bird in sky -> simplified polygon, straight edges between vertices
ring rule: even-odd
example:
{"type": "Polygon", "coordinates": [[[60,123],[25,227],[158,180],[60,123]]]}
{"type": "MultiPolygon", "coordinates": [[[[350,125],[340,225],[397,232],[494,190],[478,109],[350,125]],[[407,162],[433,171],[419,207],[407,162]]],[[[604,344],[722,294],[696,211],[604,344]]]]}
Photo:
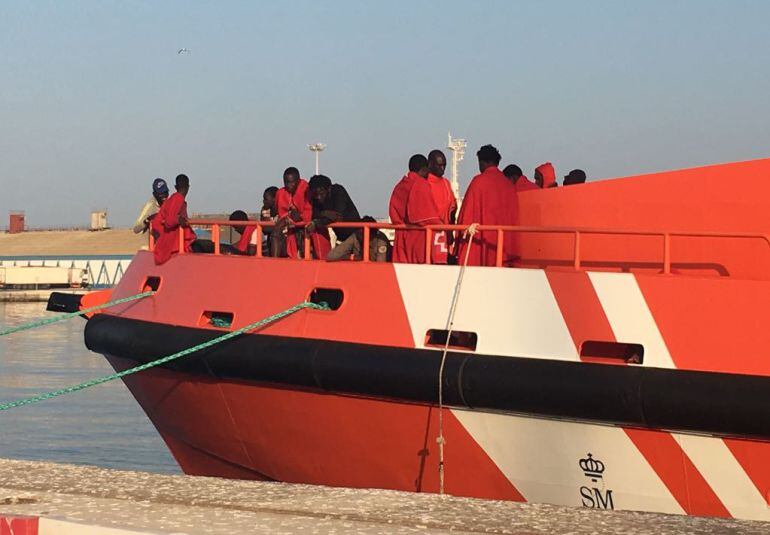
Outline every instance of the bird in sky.
{"type": "Polygon", "coordinates": [[[184,54],[189,54],[192,52],[188,49],[186,48],[182,48],[177,51],[178,56],[179,55],[184,54]]]}

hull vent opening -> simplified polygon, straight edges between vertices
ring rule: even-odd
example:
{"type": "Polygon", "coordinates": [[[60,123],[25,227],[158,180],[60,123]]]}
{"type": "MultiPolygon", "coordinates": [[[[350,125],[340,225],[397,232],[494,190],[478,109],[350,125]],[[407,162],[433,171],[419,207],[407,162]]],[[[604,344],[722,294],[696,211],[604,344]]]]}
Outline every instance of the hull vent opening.
{"type": "Polygon", "coordinates": [[[199,326],[208,327],[222,328],[226,329],[231,327],[234,319],[234,314],[228,312],[204,311],[198,323],[199,326]]]}
{"type": "Polygon", "coordinates": [[[644,352],[644,348],[641,344],[598,341],[585,341],[581,344],[580,353],[580,357],[582,361],[617,364],[643,364],[644,352]]]}
{"type": "MultiPolygon", "coordinates": [[[[448,348],[454,350],[466,350],[475,351],[477,346],[478,337],[477,333],[473,332],[459,331],[453,330],[450,337],[448,348]]],[[[424,344],[427,347],[444,348],[446,344],[447,340],[448,331],[441,329],[429,329],[426,334],[426,338],[424,344]]]]}
{"type": "Polygon", "coordinates": [[[161,278],[156,276],[148,276],[145,280],[141,291],[153,291],[157,292],[160,286],[161,282],[161,278]]]}
{"type": "Polygon", "coordinates": [[[315,288],[311,293],[309,299],[311,303],[320,304],[324,302],[329,306],[331,310],[338,310],[344,301],[344,294],[342,290],[325,288],[315,288]]]}

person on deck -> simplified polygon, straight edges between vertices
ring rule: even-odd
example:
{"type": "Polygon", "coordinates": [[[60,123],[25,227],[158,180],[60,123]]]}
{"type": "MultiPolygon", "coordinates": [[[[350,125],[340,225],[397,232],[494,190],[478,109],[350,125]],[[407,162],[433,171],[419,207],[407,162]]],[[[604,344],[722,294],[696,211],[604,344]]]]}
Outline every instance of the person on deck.
{"type": "Polygon", "coordinates": [[[558,186],[554,166],[549,162],[542,164],[535,169],[534,177],[537,184],[540,188],[545,189],[556,187],[558,186]]]}
{"type": "MultiPolygon", "coordinates": [[[[352,257],[356,260],[362,260],[363,256],[363,229],[356,229],[350,236],[332,249],[327,256],[327,261],[334,262],[332,261],[348,260],[352,257]]],[[[369,244],[369,260],[373,262],[389,262],[392,258],[392,247],[387,237],[383,232],[372,228],[369,233],[370,237],[369,244]]],[[[368,223],[376,223],[376,220],[370,216],[364,216],[360,221],[368,223]]]]}
{"type": "MultiPolygon", "coordinates": [[[[392,223],[422,226],[442,224],[442,221],[427,179],[429,172],[427,159],[424,155],[416,154],[411,157],[409,161],[408,173],[396,185],[391,196],[389,206],[389,214],[392,223]]],[[[425,238],[426,232],[421,230],[404,230],[398,229],[395,233],[393,253],[393,261],[404,263],[425,263],[425,238]]]]}
{"type": "Polygon", "coordinates": [[[150,226],[150,222],[158,212],[163,203],[169,196],[169,189],[165,180],[161,178],[155,178],[152,184],[152,198],[146,202],[142,209],[133,226],[133,232],[136,234],[147,232],[150,226]]]}
{"type": "MultiPolygon", "coordinates": [[[[473,178],[464,197],[457,224],[466,225],[478,224],[483,225],[516,225],[518,213],[517,191],[515,185],[498,168],[501,157],[497,149],[491,145],[484,145],[477,153],[480,173],[473,178]]],[[[469,243],[469,236],[462,235],[458,237],[457,258],[458,264],[463,264],[468,253],[467,264],[473,266],[496,266],[497,231],[480,231],[474,235],[469,243]]],[[[512,265],[516,255],[516,238],[513,232],[504,232],[503,237],[503,265],[512,265]]]]}
{"type": "MultiPolygon", "coordinates": [[[[290,167],[285,170],[283,177],[284,187],[278,190],[276,194],[276,202],[278,217],[274,237],[279,236],[284,239],[274,240],[274,256],[278,256],[281,241],[285,241],[286,255],[291,258],[300,258],[304,251],[304,227],[312,220],[312,205],[308,189],[308,182],[301,178],[298,170],[294,167],[290,167]]],[[[328,233],[310,232],[311,244],[316,258],[325,258],[330,249],[328,233]]]]}
{"type": "MultiPolygon", "coordinates": [[[[252,256],[256,254],[256,247],[258,246],[256,242],[256,225],[239,225],[231,227],[241,236],[238,241],[228,246],[221,245],[220,248],[224,254],[247,255],[252,256]]],[[[243,210],[237,210],[229,215],[229,221],[239,221],[248,222],[248,215],[243,210]]]]}
{"type": "Polygon", "coordinates": [[[528,190],[539,189],[538,185],[530,181],[523,173],[521,169],[518,165],[512,164],[505,167],[502,173],[513,182],[519,192],[528,190]]]}
{"type": "Polygon", "coordinates": [[[158,232],[158,237],[154,251],[155,264],[162,264],[169,260],[171,256],[179,252],[179,227],[183,228],[184,237],[183,242],[184,252],[192,252],[192,244],[196,239],[196,234],[189,225],[188,221],[186,197],[190,189],[189,179],[186,175],[181,174],[176,177],[175,184],[176,192],[163,203],[157,215],[151,222],[152,230],[158,232]]]}
{"type": "MultiPolygon", "coordinates": [[[[442,224],[447,225],[455,223],[456,218],[457,202],[449,181],[443,176],[445,171],[447,162],[444,154],[441,150],[435,149],[428,154],[428,167],[429,171],[428,182],[442,224]]],[[[453,241],[453,232],[439,231],[434,233],[432,252],[433,263],[444,264],[448,263],[449,251],[453,241]]]]}
{"type": "Polygon", "coordinates": [[[571,185],[582,184],[586,182],[586,174],[583,170],[579,169],[574,169],[567,174],[564,178],[563,183],[564,186],[571,185]]]}
{"type": "MultiPolygon", "coordinates": [[[[276,223],[278,216],[276,202],[276,196],[278,189],[276,186],[270,186],[263,191],[263,202],[260,214],[260,221],[276,223]]],[[[272,244],[274,227],[263,227],[264,242],[261,244],[263,256],[272,256],[273,250],[272,244]]],[[[278,256],[284,256],[286,252],[280,251],[278,256]]]]}
{"type": "MultiPolygon", "coordinates": [[[[357,222],[361,220],[359,212],[345,188],[339,184],[332,184],[331,179],[324,175],[314,175],[309,182],[309,191],[313,209],[311,222],[306,228],[306,233],[311,236],[316,233],[323,239],[329,240],[327,226],[333,223],[342,222],[357,222]]],[[[338,228],[334,229],[337,239],[342,242],[346,240],[355,232],[356,228],[338,228]]],[[[328,259],[329,250],[323,257],[328,259]]]]}

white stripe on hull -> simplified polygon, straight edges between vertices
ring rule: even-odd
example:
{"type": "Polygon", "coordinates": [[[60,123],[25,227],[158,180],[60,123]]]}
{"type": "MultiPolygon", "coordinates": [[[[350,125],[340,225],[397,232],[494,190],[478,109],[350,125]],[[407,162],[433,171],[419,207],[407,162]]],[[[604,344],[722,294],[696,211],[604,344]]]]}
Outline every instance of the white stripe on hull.
{"type": "Polygon", "coordinates": [[[633,274],[620,273],[589,272],[588,274],[604,310],[617,342],[642,344],[644,348],[644,365],[653,367],[666,368],[675,368],[674,364],[659,329],[633,274]]]}
{"type": "MultiPolygon", "coordinates": [[[[481,354],[569,360],[579,360],[574,344],[544,271],[531,269],[500,269],[480,267],[468,267],[465,274],[455,320],[455,330],[475,332],[478,336],[477,352],[481,354]]],[[[434,266],[394,264],[416,347],[423,348],[427,329],[445,329],[459,268],[455,266],[434,266]]]]}
{"type": "Polygon", "coordinates": [[[674,434],[682,448],[733,517],[755,520],[770,520],[770,510],[765,500],[722,439],[702,436],[674,434]]]}

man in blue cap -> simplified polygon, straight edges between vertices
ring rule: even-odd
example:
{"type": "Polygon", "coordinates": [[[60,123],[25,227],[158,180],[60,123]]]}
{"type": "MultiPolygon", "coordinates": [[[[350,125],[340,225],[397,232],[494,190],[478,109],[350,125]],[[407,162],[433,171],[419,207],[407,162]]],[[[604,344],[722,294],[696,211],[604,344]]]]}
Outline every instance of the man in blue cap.
{"type": "Polygon", "coordinates": [[[146,202],[135,222],[133,226],[133,232],[137,234],[146,232],[152,219],[159,211],[160,207],[169,196],[169,189],[166,181],[161,178],[157,178],[153,181],[152,188],[152,198],[146,202]]]}

